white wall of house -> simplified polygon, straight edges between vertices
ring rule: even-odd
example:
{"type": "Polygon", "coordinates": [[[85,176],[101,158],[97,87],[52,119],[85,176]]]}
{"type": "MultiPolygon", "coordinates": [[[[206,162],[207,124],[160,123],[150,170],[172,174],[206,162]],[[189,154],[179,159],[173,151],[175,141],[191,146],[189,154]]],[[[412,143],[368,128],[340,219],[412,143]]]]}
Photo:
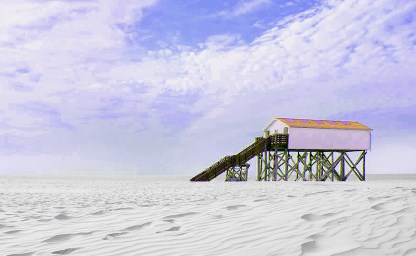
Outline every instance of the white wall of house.
{"type": "Polygon", "coordinates": [[[290,127],[289,132],[289,149],[329,149],[333,150],[337,149],[354,150],[371,150],[371,130],[336,129],[308,128],[290,127]]]}
{"type": "MultiPolygon", "coordinates": [[[[278,120],[276,120],[267,128],[265,129],[267,130],[271,133],[269,134],[274,134],[277,129],[277,133],[283,133],[284,127],[288,127],[287,125],[282,122],[278,120]]],[[[290,131],[290,128],[289,129],[290,131]]]]}

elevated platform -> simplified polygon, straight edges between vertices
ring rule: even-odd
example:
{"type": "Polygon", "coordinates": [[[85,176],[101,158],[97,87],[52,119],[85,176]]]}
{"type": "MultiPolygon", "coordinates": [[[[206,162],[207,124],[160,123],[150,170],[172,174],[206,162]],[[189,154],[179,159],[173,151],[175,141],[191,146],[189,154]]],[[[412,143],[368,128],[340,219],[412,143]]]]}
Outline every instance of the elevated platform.
{"type": "Polygon", "coordinates": [[[256,137],[255,142],[248,146],[237,154],[229,156],[225,156],[191,179],[191,181],[210,181],[226,171],[226,181],[246,181],[249,166],[248,161],[257,156],[257,181],[300,180],[313,180],[318,181],[333,180],[344,181],[353,173],[360,181],[365,181],[365,160],[366,150],[346,150],[340,149],[336,150],[308,149],[289,149],[289,134],[274,134],[267,137],[256,137]],[[349,153],[352,152],[358,152],[358,156],[355,160],[349,153]]]}

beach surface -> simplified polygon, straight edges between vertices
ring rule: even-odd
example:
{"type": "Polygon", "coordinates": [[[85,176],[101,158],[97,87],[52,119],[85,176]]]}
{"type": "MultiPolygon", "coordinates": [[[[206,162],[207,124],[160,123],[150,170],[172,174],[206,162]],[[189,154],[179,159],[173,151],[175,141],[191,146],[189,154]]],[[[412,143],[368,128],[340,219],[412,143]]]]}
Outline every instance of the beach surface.
{"type": "Polygon", "coordinates": [[[150,177],[102,179],[87,178],[77,179],[0,177],[0,256],[55,255],[151,255],[320,255],[416,255],[416,180],[413,175],[400,178],[377,178],[364,182],[259,182],[253,181],[234,183],[218,179],[208,183],[192,183],[183,178],[170,178],[150,177]]]}

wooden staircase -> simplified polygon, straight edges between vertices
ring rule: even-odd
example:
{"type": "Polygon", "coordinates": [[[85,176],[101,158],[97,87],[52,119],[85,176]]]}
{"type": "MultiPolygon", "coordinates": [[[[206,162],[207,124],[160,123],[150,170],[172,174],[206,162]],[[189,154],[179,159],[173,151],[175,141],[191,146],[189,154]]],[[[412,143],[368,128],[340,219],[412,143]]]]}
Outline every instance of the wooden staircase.
{"type": "Polygon", "coordinates": [[[253,143],[235,155],[229,156],[225,156],[197,175],[193,177],[190,181],[209,181],[213,179],[230,168],[237,166],[241,166],[246,164],[249,160],[267,150],[271,148],[287,148],[288,142],[288,134],[275,134],[265,138],[261,137],[257,137],[254,143],[253,143]]]}

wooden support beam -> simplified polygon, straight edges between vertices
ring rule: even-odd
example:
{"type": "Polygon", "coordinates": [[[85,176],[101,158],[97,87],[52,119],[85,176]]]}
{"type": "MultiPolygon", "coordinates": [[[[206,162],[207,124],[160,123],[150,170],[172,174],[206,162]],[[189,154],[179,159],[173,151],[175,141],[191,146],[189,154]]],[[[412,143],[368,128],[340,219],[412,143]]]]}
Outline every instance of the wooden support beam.
{"type": "Polygon", "coordinates": [[[341,160],[340,165],[341,163],[340,170],[340,181],[345,181],[344,177],[345,179],[345,151],[341,151],[341,160]]]}
{"type": "Polygon", "coordinates": [[[287,181],[288,179],[288,160],[289,154],[287,148],[284,153],[285,153],[285,179],[283,180],[287,181]]]}
{"type": "Polygon", "coordinates": [[[363,153],[364,154],[363,157],[362,166],[363,174],[362,172],[363,176],[362,174],[363,178],[362,181],[365,181],[366,179],[366,171],[365,166],[366,168],[365,161],[365,157],[367,153],[365,150],[363,153]]]}
{"type": "Polygon", "coordinates": [[[281,180],[288,181],[292,177],[296,180],[309,180],[324,181],[329,179],[332,181],[343,181],[347,180],[351,173],[355,173],[359,180],[365,180],[365,151],[362,151],[360,156],[354,163],[345,151],[294,150],[290,151],[286,149],[276,149],[263,152],[258,155],[258,163],[257,180],[277,181],[281,180]],[[362,161],[363,167],[361,171],[359,167],[362,161]],[[346,165],[349,167],[347,172],[346,165]]]}
{"type": "Polygon", "coordinates": [[[261,154],[258,154],[257,159],[257,181],[261,181],[263,176],[262,174],[263,172],[262,163],[263,165],[262,157],[263,159],[263,153],[259,153],[261,154]]]}
{"type": "Polygon", "coordinates": [[[365,154],[366,151],[362,151],[362,152],[358,158],[354,163],[348,155],[349,154],[344,155],[346,156],[346,161],[350,168],[350,169],[345,178],[345,180],[347,179],[352,172],[356,175],[359,180],[364,180],[364,178],[362,174],[358,168],[357,167],[363,158],[364,158],[365,154]]]}

